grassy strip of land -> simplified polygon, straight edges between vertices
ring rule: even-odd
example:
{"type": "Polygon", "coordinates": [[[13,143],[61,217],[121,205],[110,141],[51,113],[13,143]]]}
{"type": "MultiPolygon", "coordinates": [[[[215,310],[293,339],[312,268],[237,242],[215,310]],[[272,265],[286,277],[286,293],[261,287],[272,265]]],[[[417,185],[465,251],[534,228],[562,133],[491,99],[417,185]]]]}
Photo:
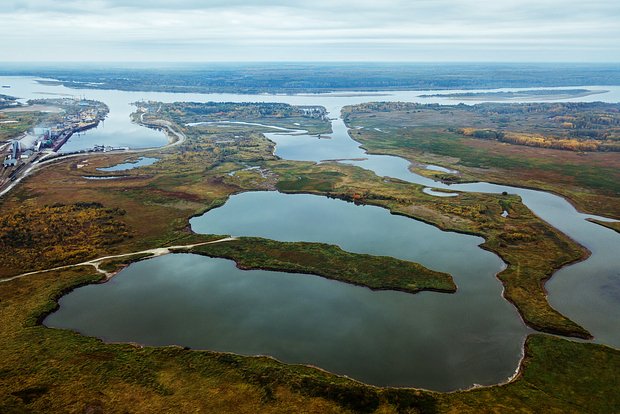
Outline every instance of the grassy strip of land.
{"type": "MultiPolygon", "coordinates": [[[[327,117],[326,108],[319,106],[298,106],[282,103],[249,103],[227,102],[212,102],[202,103],[186,102],[164,103],[154,102],[148,103],[140,102],[139,110],[144,111],[143,122],[153,118],[164,117],[179,125],[192,124],[204,122],[215,123],[216,128],[218,122],[233,122],[252,123],[294,130],[304,130],[311,134],[327,134],[332,132],[331,123],[327,117]]],[[[272,128],[255,125],[245,125],[232,123],[225,126],[245,130],[250,129],[254,131],[267,132],[275,132],[272,128]]],[[[214,123],[190,127],[191,128],[209,128],[214,123]]]]}
{"type": "Polygon", "coordinates": [[[350,253],[330,244],[302,242],[281,242],[259,238],[244,237],[230,242],[198,246],[187,250],[190,252],[215,257],[220,257],[234,260],[240,269],[258,269],[313,274],[344,282],[368,287],[374,290],[398,290],[411,293],[427,290],[450,293],[456,291],[456,286],[449,274],[430,270],[419,264],[389,257],[350,253]]]}
{"type": "Polygon", "coordinates": [[[593,219],[589,218],[588,221],[592,222],[620,233],[620,222],[610,222],[593,219]]]}
{"type": "Polygon", "coordinates": [[[65,330],[49,329],[38,323],[44,316],[56,308],[58,298],[76,286],[101,281],[101,275],[94,275],[89,267],[45,273],[0,285],[0,322],[3,328],[0,332],[0,413],[40,412],[152,412],[285,413],[296,412],[319,413],[430,413],[453,412],[469,413],[494,412],[549,412],[578,413],[586,411],[594,413],[616,412],[620,406],[620,397],[617,392],[620,367],[620,351],[598,345],[572,342],[550,336],[534,335],[528,338],[520,375],[509,384],[447,394],[411,389],[377,388],[306,366],[283,364],[267,357],[246,357],[223,353],[188,350],[178,347],[144,347],[126,344],[109,344],[65,330]]]}
{"type": "Polygon", "coordinates": [[[561,90],[555,89],[543,89],[541,90],[502,91],[498,92],[471,92],[449,93],[442,93],[426,95],[420,95],[420,97],[432,97],[451,98],[457,100],[475,100],[490,99],[497,101],[530,98],[536,98],[540,100],[556,100],[583,97],[595,94],[608,92],[604,90],[574,89],[565,89],[561,90]]]}

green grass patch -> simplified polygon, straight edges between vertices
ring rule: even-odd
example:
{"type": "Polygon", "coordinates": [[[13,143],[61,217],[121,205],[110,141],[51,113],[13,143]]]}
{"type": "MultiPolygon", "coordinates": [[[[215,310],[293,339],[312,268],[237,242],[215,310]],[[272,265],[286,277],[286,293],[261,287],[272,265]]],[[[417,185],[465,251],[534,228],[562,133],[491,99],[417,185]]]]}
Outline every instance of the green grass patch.
{"type": "Polygon", "coordinates": [[[44,117],[41,113],[33,112],[0,112],[0,142],[12,138],[14,138],[25,132],[34,126],[44,117]]]}
{"type": "Polygon", "coordinates": [[[522,364],[522,371],[516,380],[506,385],[484,388],[440,396],[439,412],[479,413],[488,412],[515,413],[519,412],[562,413],[616,413],[620,411],[620,395],[617,391],[620,384],[618,373],[620,366],[620,351],[605,346],[573,342],[546,335],[531,335],[527,340],[525,347],[525,358],[522,364]]]}

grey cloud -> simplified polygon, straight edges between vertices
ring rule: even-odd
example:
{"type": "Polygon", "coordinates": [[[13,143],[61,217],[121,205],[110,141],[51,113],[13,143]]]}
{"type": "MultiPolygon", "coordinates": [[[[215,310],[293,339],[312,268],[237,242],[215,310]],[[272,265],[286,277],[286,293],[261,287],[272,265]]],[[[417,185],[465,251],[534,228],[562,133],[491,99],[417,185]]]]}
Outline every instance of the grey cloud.
{"type": "Polygon", "coordinates": [[[482,0],[476,1],[454,0],[316,0],[312,1],[256,0],[177,0],[1,0],[0,19],[3,24],[3,47],[0,51],[0,61],[40,59],[57,59],[79,56],[86,60],[107,59],[120,60],[129,58],[160,60],[164,53],[172,59],[193,60],[192,49],[198,49],[212,59],[261,60],[308,59],[357,59],[365,55],[366,60],[448,60],[451,55],[456,61],[467,55],[474,60],[499,60],[520,59],[567,60],[573,55],[585,60],[620,60],[620,0],[482,0]]]}

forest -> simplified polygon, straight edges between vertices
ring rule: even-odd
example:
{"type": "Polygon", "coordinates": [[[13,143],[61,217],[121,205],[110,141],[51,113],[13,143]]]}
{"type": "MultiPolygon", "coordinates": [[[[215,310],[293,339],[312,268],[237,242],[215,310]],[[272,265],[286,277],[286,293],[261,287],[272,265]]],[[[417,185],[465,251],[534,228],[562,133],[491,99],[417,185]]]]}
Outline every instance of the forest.
{"type": "Polygon", "coordinates": [[[285,93],[326,92],[342,90],[373,91],[384,90],[416,90],[520,88],[585,85],[614,85],[620,83],[620,70],[617,65],[605,64],[590,64],[586,67],[578,64],[557,64],[423,63],[289,63],[206,63],[163,65],[156,68],[142,66],[94,65],[40,65],[32,64],[28,66],[5,63],[0,66],[0,75],[16,75],[39,76],[56,79],[67,87],[143,91],[222,93],[285,93]]]}
{"type": "MultiPolygon", "coordinates": [[[[317,119],[324,119],[326,116],[326,109],[320,106],[295,106],[283,103],[258,103],[236,102],[208,102],[204,103],[188,102],[176,102],[178,103],[167,104],[166,108],[170,115],[184,116],[185,123],[189,119],[200,119],[201,121],[210,120],[214,121],[221,120],[241,120],[271,118],[280,118],[301,117],[317,119]]],[[[153,102],[139,102],[135,104],[146,109],[150,112],[156,112],[160,110],[161,103],[153,102]]]]}

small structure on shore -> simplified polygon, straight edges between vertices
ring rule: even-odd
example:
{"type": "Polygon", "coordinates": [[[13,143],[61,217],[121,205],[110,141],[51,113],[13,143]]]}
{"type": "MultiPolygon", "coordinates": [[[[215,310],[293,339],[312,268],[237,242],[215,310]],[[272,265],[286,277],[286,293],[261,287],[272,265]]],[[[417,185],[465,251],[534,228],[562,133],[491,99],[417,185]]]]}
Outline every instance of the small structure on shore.
{"type": "Polygon", "coordinates": [[[11,152],[4,161],[3,163],[3,167],[12,167],[16,165],[17,164],[18,156],[20,149],[19,141],[15,140],[11,142],[11,152]]]}

